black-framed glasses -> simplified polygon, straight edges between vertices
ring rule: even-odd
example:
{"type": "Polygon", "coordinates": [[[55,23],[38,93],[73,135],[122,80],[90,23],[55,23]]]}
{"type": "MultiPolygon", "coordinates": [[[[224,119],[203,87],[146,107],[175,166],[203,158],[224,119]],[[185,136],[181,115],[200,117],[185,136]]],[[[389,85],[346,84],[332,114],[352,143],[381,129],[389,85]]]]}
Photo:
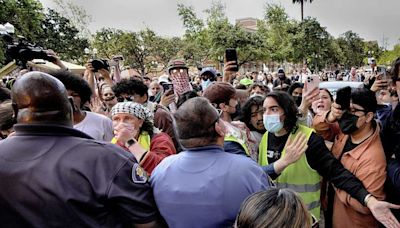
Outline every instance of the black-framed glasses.
{"type": "Polygon", "coordinates": [[[366,111],[367,110],[362,109],[352,108],[349,110],[348,111],[349,113],[354,115],[356,112],[363,112],[365,115],[366,111]]]}
{"type": "Polygon", "coordinates": [[[217,123],[218,122],[222,115],[222,110],[220,109],[215,108],[216,111],[218,115],[217,116],[215,120],[213,121],[212,122],[207,128],[210,128],[214,126],[216,122],[217,123]]]}
{"type": "Polygon", "coordinates": [[[211,128],[212,127],[219,121],[220,117],[221,116],[217,116],[217,118],[210,124],[208,128],[211,128]]]}
{"type": "Polygon", "coordinates": [[[126,96],[124,97],[120,96],[122,97],[117,97],[117,101],[120,102],[133,101],[134,99],[134,97],[132,96],[126,96]]]}

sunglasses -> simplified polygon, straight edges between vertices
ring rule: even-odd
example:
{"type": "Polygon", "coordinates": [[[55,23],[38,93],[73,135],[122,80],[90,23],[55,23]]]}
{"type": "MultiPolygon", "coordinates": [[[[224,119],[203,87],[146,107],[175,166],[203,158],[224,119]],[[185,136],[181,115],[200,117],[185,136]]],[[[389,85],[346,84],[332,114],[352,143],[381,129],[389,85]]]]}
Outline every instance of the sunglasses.
{"type": "Polygon", "coordinates": [[[134,97],[132,96],[128,96],[124,97],[118,97],[117,100],[119,102],[133,101],[134,99],[134,97]]]}

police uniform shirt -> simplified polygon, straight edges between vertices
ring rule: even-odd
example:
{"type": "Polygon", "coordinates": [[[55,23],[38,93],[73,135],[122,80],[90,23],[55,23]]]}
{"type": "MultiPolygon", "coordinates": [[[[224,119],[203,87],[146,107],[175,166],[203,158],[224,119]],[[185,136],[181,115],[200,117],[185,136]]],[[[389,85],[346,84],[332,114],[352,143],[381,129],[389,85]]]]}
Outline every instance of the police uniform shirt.
{"type": "Polygon", "coordinates": [[[93,140],[82,132],[66,127],[54,125],[23,125],[19,124],[14,127],[16,135],[0,141],[0,219],[2,227],[131,227],[135,223],[141,224],[156,220],[158,213],[147,177],[132,155],[114,145],[93,140]]]}

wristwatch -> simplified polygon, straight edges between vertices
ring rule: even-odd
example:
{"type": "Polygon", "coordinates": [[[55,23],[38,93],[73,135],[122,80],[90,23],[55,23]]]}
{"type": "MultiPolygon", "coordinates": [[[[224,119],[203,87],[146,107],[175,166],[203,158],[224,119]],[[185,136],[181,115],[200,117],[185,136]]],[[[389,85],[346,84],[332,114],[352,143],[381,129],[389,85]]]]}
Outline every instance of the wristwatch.
{"type": "Polygon", "coordinates": [[[366,195],[366,197],[364,199],[364,205],[367,206],[367,204],[370,199],[371,196],[372,198],[372,194],[370,194],[366,195]]]}
{"type": "Polygon", "coordinates": [[[137,143],[136,139],[132,138],[126,141],[128,142],[125,143],[125,147],[129,148],[131,145],[132,147],[132,145],[137,143]]]}

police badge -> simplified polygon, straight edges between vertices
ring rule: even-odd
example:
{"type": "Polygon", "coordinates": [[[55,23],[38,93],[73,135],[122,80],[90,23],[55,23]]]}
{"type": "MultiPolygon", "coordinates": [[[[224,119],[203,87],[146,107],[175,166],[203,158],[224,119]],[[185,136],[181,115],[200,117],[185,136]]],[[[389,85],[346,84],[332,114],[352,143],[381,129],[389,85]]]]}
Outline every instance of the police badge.
{"type": "Polygon", "coordinates": [[[143,184],[147,182],[148,181],[148,177],[147,173],[143,169],[138,163],[136,163],[133,165],[132,172],[132,178],[133,182],[139,184],[143,184]]]}

